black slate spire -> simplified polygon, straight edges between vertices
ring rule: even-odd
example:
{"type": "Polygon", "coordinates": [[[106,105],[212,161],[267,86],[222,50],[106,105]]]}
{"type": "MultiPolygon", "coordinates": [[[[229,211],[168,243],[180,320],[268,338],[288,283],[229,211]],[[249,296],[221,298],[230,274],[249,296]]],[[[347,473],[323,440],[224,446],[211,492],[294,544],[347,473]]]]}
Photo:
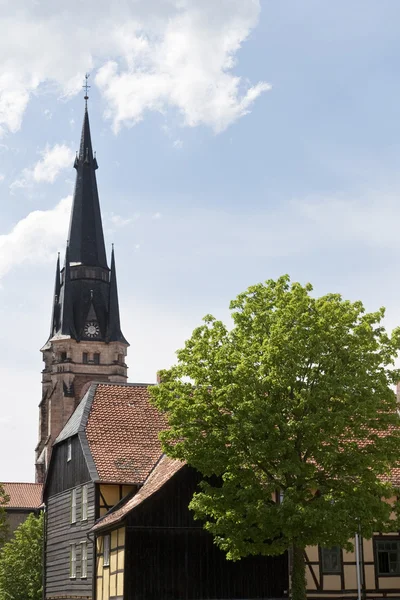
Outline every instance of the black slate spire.
{"type": "Polygon", "coordinates": [[[65,265],[63,271],[63,285],[61,286],[60,309],[60,333],[63,335],[76,338],[76,334],[74,322],[73,307],[73,293],[71,279],[69,245],[67,244],[65,259],[65,265]]]}
{"type": "Polygon", "coordinates": [[[53,301],[53,308],[52,313],[50,333],[50,337],[52,337],[58,329],[59,327],[60,307],[59,309],[60,291],[61,287],[60,274],[60,255],[58,252],[58,256],[56,266],[56,270],[54,290],[53,301]]]}
{"type": "Polygon", "coordinates": [[[109,298],[109,315],[107,333],[107,341],[120,341],[124,343],[128,343],[121,332],[119,306],[117,284],[115,261],[114,247],[112,247],[111,260],[110,285],[109,298]]]}
{"type": "Polygon", "coordinates": [[[90,132],[86,94],[85,99],[85,111],[79,152],[76,157],[74,166],[77,172],[71,217],[69,238],[66,251],[64,268],[60,271],[59,258],[57,262],[52,323],[49,341],[53,338],[67,337],[76,340],[128,343],[121,332],[114,250],[111,257],[111,272],[107,264],[95,172],[98,164],[93,154],[90,132]]]}
{"type": "Polygon", "coordinates": [[[77,171],[69,233],[69,247],[71,263],[78,263],[88,266],[94,266],[107,268],[106,256],[99,201],[95,171],[98,167],[96,158],[93,154],[87,105],[85,111],[82,129],[80,148],[75,160],[74,167],[77,171]]]}

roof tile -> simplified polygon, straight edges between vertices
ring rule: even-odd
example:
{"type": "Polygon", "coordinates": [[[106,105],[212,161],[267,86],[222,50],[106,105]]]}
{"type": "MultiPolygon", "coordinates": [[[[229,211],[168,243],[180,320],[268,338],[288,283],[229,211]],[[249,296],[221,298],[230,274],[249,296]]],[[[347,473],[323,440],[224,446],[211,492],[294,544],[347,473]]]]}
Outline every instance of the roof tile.
{"type": "Polygon", "coordinates": [[[97,524],[92,528],[95,531],[106,526],[114,525],[123,519],[125,515],[155,493],[182,468],[184,467],[186,463],[178,460],[175,460],[163,455],[138,492],[117,510],[107,515],[97,524]]]}
{"type": "Polygon", "coordinates": [[[24,508],[35,509],[39,508],[42,503],[42,484],[13,482],[6,482],[2,484],[6,493],[10,498],[9,503],[4,508],[24,508]]]}
{"type": "Polygon", "coordinates": [[[99,383],[96,389],[86,427],[86,434],[89,445],[101,481],[124,483],[143,483],[153,468],[162,453],[161,446],[158,436],[159,432],[167,426],[166,420],[150,402],[149,384],[105,384],[99,383]]]}

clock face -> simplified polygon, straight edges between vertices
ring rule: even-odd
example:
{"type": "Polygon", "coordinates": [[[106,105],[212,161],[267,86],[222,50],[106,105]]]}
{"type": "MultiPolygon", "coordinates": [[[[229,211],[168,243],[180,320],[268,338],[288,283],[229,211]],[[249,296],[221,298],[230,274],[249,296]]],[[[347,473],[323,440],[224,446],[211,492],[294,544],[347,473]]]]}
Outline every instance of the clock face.
{"type": "Polygon", "coordinates": [[[100,331],[100,329],[98,323],[94,321],[89,321],[91,322],[87,322],[84,328],[84,335],[90,338],[95,338],[99,337],[100,331]]]}

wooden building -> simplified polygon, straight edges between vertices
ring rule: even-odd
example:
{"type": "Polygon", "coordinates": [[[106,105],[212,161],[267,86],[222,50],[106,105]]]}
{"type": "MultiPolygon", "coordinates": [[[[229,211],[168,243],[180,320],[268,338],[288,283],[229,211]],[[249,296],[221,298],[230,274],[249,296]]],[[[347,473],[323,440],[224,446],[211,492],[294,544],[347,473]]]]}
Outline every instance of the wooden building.
{"type": "Polygon", "coordinates": [[[201,477],[196,471],[182,463],[163,456],[138,492],[119,507],[97,523],[93,529],[97,545],[96,576],[97,600],[167,600],[284,598],[288,591],[288,564],[287,555],[276,557],[249,557],[236,562],[228,561],[224,553],[215,546],[212,536],[204,530],[200,522],[194,520],[188,505],[201,477]]]}

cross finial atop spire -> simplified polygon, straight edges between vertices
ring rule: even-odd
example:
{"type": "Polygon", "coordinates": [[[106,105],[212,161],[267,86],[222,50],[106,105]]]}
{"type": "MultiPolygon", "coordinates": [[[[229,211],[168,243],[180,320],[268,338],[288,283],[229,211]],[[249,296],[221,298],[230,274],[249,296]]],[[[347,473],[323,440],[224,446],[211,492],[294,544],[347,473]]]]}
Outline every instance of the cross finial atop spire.
{"type": "Polygon", "coordinates": [[[87,73],[85,75],[85,84],[82,86],[85,90],[85,97],[84,95],[85,103],[85,108],[87,108],[88,93],[88,89],[92,86],[88,85],[88,80],[91,74],[87,73]]]}

